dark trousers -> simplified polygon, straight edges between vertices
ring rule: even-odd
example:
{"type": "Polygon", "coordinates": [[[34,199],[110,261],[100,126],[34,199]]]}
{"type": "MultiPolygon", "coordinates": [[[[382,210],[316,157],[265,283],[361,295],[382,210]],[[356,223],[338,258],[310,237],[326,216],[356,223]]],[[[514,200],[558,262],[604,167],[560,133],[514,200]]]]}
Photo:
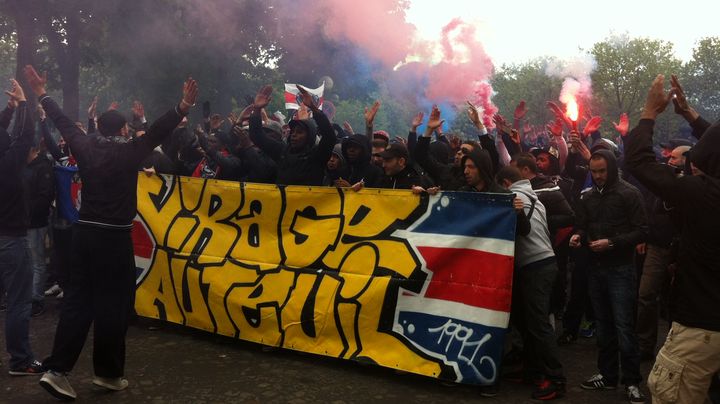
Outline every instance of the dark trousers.
{"type": "Polygon", "coordinates": [[[52,232],[53,234],[53,249],[51,257],[50,274],[51,279],[55,281],[63,288],[67,282],[68,275],[70,270],[71,247],[72,233],[72,228],[62,229],[54,228],[52,232]]]}
{"type": "Polygon", "coordinates": [[[32,287],[33,275],[29,263],[29,248],[26,236],[18,237],[0,236],[0,282],[7,294],[7,312],[5,318],[5,332],[6,348],[11,357],[9,365],[11,369],[20,368],[28,365],[34,360],[29,341],[29,329],[32,301],[32,287]]]}
{"type": "Polygon", "coordinates": [[[128,314],[133,303],[133,292],[135,285],[135,268],[131,233],[127,231],[108,230],[77,224],[73,228],[71,248],[71,263],[68,281],[64,288],[64,299],[51,356],[44,361],[44,365],[51,370],[68,373],[74,366],[82,350],[91,324],[94,324],[93,363],[96,376],[112,378],[124,376],[125,338],[127,328],[128,314]]]}
{"type": "Polygon", "coordinates": [[[614,266],[608,266],[593,262],[589,269],[589,290],[595,316],[597,334],[598,354],[598,367],[601,374],[607,379],[610,384],[616,384],[618,380],[619,367],[622,371],[622,377],[621,382],[625,385],[637,385],[642,379],[640,372],[640,360],[638,340],[635,330],[635,310],[637,294],[637,274],[633,264],[614,266]]]}
{"type": "Polygon", "coordinates": [[[569,246],[567,240],[553,249],[557,260],[558,274],[554,283],[553,288],[550,307],[551,313],[564,313],[567,299],[567,273],[569,254],[569,246]]]}
{"type": "Polygon", "coordinates": [[[589,258],[587,250],[583,248],[575,250],[573,255],[574,261],[573,267],[571,273],[571,279],[570,296],[563,319],[563,324],[564,332],[572,335],[577,336],[583,315],[584,314],[587,320],[592,322],[594,315],[588,292],[588,272],[589,258]]]}
{"type": "Polygon", "coordinates": [[[552,381],[565,382],[562,365],[558,359],[557,346],[553,329],[549,321],[550,296],[558,271],[556,263],[553,261],[541,267],[515,269],[513,286],[512,321],[522,336],[523,342],[523,352],[526,374],[533,376],[545,376],[552,381]]]}

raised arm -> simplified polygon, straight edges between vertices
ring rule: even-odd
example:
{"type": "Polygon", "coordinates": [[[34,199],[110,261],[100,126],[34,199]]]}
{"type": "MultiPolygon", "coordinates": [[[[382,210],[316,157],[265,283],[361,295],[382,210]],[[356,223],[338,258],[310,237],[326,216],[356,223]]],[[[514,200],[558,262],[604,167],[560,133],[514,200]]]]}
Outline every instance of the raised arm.
{"type": "Polygon", "coordinates": [[[689,196],[681,189],[682,185],[671,167],[658,163],[652,148],[653,129],[656,117],[663,111],[668,103],[670,96],[663,91],[664,76],[659,74],[652,85],[639,123],[623,141],[625,148],[625,164],[627,169],[638,181],[663,200],[671,204],[679,204],[681,200],[689,196]]]}
{"type": "Polygon", "coordinates": [[[247,107],[242,113],[241,120],[249,119],[249,134],[253,143],[272,159],[277,162],[281,158],[285,145],[281,142],[267,136],[264,132],[262,126],[261,110],[267,106],[271,101],[273,88],[267,84],[259,90],[254,99],[253,104],[247,107]]]}
{"type": "Polygon", "coordinates": [[[374,120],[377,113],[380,107],[380,101],[375,101],[373,105],[369,109],[365,107],[365,112],[364,114],[366,126],[366,135],[369,139],[373,139],[374,125],[374,120]]]}
{"type": "Polygon", "coordinates": [[[12,89],[6,92],[14,104],[17,104],[16,112],[17,114],[13,131],[12,139],[14,139],[5,153],[0,158],[0,169],[2,172],[19,170],[26,164],[28,154],[33,142],[34,132],[34,128],[30,111],[28,109],[26,98],[23,90],[17,81],[11,79],[12,85],[12,89]]]}
{"type": "Polygon", "coordinates": [[[55,161],[59,161],[63,158],[62,152],[59,147],[55,142],[50,132],[46,119],[46,115],[41,105],[38,106],[39,122],[39,126],[42,138],[44,141],[47,149],[50,153],[55,161]]]}
{"type": "Polygon", "coordinates": [[[7,107],[0,112],[0,128],[6,130],[8,129],[14,113],[17,107],[17,103],[9,99],[7,107]]]}

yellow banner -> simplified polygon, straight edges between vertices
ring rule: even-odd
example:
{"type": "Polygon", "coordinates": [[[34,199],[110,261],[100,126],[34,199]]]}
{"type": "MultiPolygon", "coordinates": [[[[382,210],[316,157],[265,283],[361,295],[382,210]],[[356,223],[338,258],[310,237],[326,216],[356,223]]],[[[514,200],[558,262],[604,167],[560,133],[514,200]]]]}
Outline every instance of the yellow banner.
{"type": "MultiPolygon", "coordinates": [[[[489,254],[500,263],[491,283],[504,282],[496,291],[489,309],[469,296],[468,303],[445,297],[441,282],[432,298],[428,298],[433,272],[428,267],[428,258],[447,250],[443,243],[438,247],[421,246],[427,232],[421,237],[411,230],[451,200],[446,196],[422,198],[407,191],[378,190],[346,191],[336,188],[282,187],[190,178],[140,175],[138,183],[138,214],[134,234],[138,282],[135,306],[138,314],[249,341],[340,358],[370,361],[383,366],[468,383],[488,383],[494,381],[509,309],[512,253],[506,254],[513,241],[500,239],[489,254]]],[[[508,197],[499,197],[490,202],[500,221],[514,220],[508,197]]],[[[452,290],[471,293],[464,283],[452,290]]]]}

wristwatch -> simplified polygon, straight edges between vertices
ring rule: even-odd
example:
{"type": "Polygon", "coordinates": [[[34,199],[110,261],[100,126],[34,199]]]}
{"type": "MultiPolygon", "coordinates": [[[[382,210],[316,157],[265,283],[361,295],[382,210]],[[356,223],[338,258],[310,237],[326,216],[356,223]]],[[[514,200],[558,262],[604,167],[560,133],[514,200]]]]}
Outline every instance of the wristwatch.
{"type": "Polygon", "coordinates": [[[613,249],[614,248],[614,244],[612,240],[608,239],[608,247],[609,249],[613,249]]]}

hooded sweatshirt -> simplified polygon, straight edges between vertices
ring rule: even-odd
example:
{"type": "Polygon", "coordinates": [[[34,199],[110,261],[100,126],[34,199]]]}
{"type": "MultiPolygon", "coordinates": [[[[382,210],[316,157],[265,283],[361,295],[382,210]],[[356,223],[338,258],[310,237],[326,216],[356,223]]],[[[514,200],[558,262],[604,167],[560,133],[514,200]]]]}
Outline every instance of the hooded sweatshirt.
{"type": "Polygon", "coordinates": [[[249,135],[255,145],[277,163],[277,183],[285,185],[321,185],[325,174],[326,164],[330,157],[336,141],[335,132],[328,119],[322,112],[313,113],[313,120],[294,120],[290,122],[290,127],[300,126],[304,128],[307,134],[304,144],[295,147],[271,138],[264,133],[261,118],[257,112],[250,117],[249,135]],[[320,142],[316,145],[318,133],[321,137],[320,142]]]}
{"type": "MultiPolygon", "coordinates": [[[[474,186],[466,185],[460,188],[460,191],[469,192],[508,193],[511,192],[496,183],[492,175],[493,171],[493,163],[490,154],[485,150],[474,150],[467,155],[463,156],[460,167],[464,167],[467,159],[471,159],[479,170],[480,175],[484,183],[483,190],[477,190],[474,186]]],[[[523,211],[517,213],[516,235],[527,235],[530,231],[530,222],[523,211]]]]}
{"type": "Polygon", "coordinates": [[[508,190],[515,193],[517,197],[522,198],[525,212],[530,222],[530,231],[528,235],[516,237],[515,254],[515,263],[517,268],[522,268],[534,263],[554,257],[550,235],[546,218],[546,210],[544,206],[533,189],[529,180],[521,180],[512,184],[508,190]]]}
{"type": "Polygon", "coordinates": [[[636,245],[645,241],[647,234],[647,219],[644,207],[644,200],[639,190],[620,178],[617,164],[614,154],[606,149],[594,152],[591,158],[602,157],[607,161],[607,182],[601,187],[593,181],[593,187],[581,196],[576,213],[576,233],[581,235],[585,246],[591,241],[606,239],[610,240],[615,247],[602,252],[591,252],[591,257],[604,265],[615,266],[632,264],[636,245]]]}
{"type": "MultiPolygon", "coordinates": [[[[720,160],[720,124],[709,125],[701,135],[691,154],[692,162],[705,174],[696,176],[677,177],[671,167],[658,163],[652,150],[653,120],[643,119],[631,132],[624,141],[626,154],[625,159],[626,167],[640,182],[661,199],[675,207],[681,223],[678,263],[678,269],[673,283],[671,297],[672,319],[686,326],[716,331],[720,331],[720,234],[720,160]]],[[[695,121],[692,128],[699,127],[695,121]]]]}
{"type": "Polygon", "coordinates": [[[355,134],[344,139],[341,145],[342,155],[346,163],[346,165],[340,176],[351,184],[351,185],[363,180],[366,187],[378,187],[384,174],[382,169],[371,162],[371,155],[370,144],[367,139],[367,135],[355,134]],[[351,145],[358,146],[362,151],[357,161],[351,162],[347,153],[347,148],[351,145]]]}

